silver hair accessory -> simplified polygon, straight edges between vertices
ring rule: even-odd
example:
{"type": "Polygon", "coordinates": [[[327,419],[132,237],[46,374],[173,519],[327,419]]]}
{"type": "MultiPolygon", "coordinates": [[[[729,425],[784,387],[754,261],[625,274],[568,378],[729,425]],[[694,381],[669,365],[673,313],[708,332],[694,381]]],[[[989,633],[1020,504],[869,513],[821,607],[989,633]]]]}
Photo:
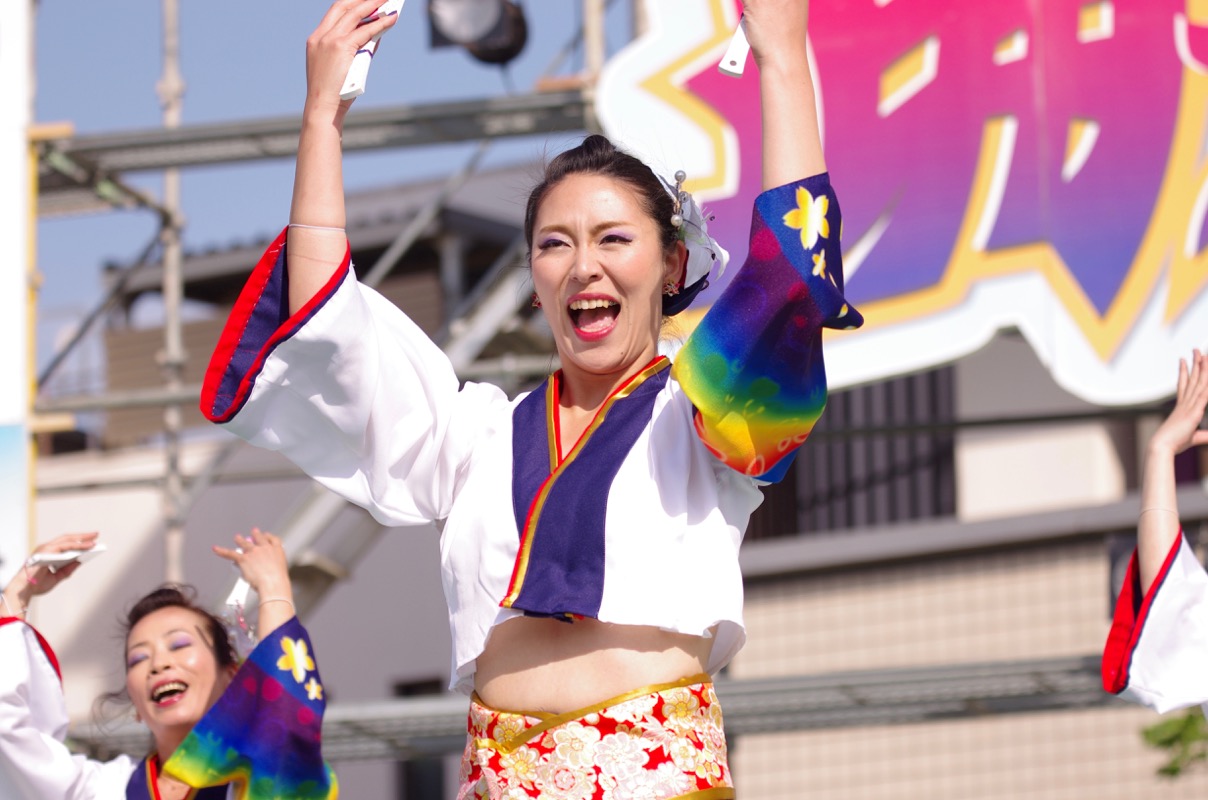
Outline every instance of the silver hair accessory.
{"type": "Polygon", "coordinates": [[[716,268],[716,275],[720,277],[729,261],[729,254],[708,232],[708,224],[711,219],[695,201],[691,194],[681,189],[686,177],[684,170],[678,170],[674,176],[676,183],[672,185],[662,178],[665,187],[673,199],[675,209],[670,221],[678,231],[678,236],[685,244],[688,254],[682,288],[679,294],[664,297],[663,308],[665,314],[674,315],[687,308],[698,293],[708,285],[710,275],[716,268]]]}
{"type": "Polygon", "coordinates": [[[674,210],[670,220],[673,227],[680,229],[683,225],[682,207],[684,198],[687,196],[682,190],[682,185],[686,178],[686,174],[683,170],[679,170],[674,174],[675,184],[672,194],[674,206],[674,210]]]}

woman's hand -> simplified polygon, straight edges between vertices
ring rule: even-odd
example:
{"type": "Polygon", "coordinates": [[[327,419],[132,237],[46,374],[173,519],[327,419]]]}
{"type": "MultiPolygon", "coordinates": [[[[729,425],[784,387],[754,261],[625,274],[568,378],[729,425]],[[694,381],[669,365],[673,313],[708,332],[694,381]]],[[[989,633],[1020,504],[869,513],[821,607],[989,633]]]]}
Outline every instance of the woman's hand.
{"type": "Polygon", "coordinates": [[[262,598],[268,596],[284,596],[292,601],[292,590],[288,570],[288,560],[279,537],[253,528],[250,536],[235,535],[236,549],[214,546],[213,551],[220,557],[232,562],[239,569],[241,576],[262,598]]]}
{"type": "Polygon", "coordinates": [[[234,538],[238,548],[229,549],[218,546],[212,547],[215,554],[235,564],[238,568],[242,577],[257,593],[260,605],[257,617],[257,635],[263,638],[295,615],[295,609],[291,583],[288,570],[288,560],[279,537],[253,528],[248,538],[237,534],[234,538]]]}
{"type": "Polygon", "coordinates": [[[754,59],[762,71],[783,60],[804,59],[806,55],[809,4],[807,0],[745,0],[743,14],[744,26],[754,59]]]}
{"type": "Polygon", "coordinates": [[[826,171],[813,82],[807,54],[808,0],[745,0],[743,25],[759,70],[762,130],[762,188],[767,190],[812,176],[826,171]]]}
{"type": "Polygon", "coordinates": [[[1189,364],[1180,358],[1177,390],[1175,407],[1167,418],[1152,436],[1150,445],[1151,453],[1157,452],[1171,458],[1192,447],[1208,444],[1208,430],[1200,429],[1208,402],[1208,354],[1203,354],[1198,349],[1193,351],[1189,364]]]}
{"type": "Polygon", "coordinates": [[[308,39],[306,47],[307,108],[332,108],[342,117],[353,101],[342,101],[339,96],[354,56],[372,38],[393,26],[398,18],[397,14],[373,19],[361,25],[361,20],[373,17],[384,0],[336,0],[308,39]]]}
{"type": "MultiPolygon", "coordinates": [[[[39,564],[22,566],[4,589],[3,597],[6,608],[0,610],[0,616],[23,616],[33,597],[47,593],[76,572],[82,562],[74,561],[64,565],[39,564]]],[[[99,534],[95,532],[61,535],[35,548],[32,554],[45,553],[61,553],[78,550],[90,550],[96,545],[99,534]]]]}

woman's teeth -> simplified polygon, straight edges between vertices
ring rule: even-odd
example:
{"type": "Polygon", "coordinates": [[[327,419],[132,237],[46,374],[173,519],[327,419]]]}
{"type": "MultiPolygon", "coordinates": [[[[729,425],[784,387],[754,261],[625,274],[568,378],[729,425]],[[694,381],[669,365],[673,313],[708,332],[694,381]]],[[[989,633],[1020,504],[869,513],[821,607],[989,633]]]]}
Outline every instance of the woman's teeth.
{"type": "Polygon", "coordinates": [[[579,311],[598,308],[605,308],[618,304],[614,301],[603,299],[588,299],[586,300],[575,300],[570,303],[569,307],[571,311],[579,311]]]}
{"type": "Polygon", "coordinates": [[[601,332],[612,326],[619,312],[619,304],[614,300],[602,299],[580,299],[572,301],[568,306],[570,316],[575,327],[581,331],[592,333],[601,332]]]}
{"type": "Polygon", "coordinates": [[[171,696],[182,693],[187,690],[187,686],[181,682],[171,682],[156,688],[152,693],[151,697],[152,701],[158,703],[171,696]]]}

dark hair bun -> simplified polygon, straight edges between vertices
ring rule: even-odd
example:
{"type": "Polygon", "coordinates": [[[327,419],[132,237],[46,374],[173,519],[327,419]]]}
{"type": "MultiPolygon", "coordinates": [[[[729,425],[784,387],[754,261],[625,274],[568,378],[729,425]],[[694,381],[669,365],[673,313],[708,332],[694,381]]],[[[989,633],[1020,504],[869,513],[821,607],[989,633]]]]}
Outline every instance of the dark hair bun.
{"type": "Polygon", "coordinates": [[[670,224],[675,204],[662,182],[644,162],[619,148],[604,135],[594,134],[588,136],[577,146],[559,154],[546,165],[541,181],[532,190],[527,201],[524,227],[527,245],[531,248],[536,215],[542,202],[551,190],[566,177],[575,174],[594,174],[610,177],[627,183],[635,190],[646,212],[655,222],[660,231],[663,247],[668,250],[678,240],[678,231],[670,224]]]}

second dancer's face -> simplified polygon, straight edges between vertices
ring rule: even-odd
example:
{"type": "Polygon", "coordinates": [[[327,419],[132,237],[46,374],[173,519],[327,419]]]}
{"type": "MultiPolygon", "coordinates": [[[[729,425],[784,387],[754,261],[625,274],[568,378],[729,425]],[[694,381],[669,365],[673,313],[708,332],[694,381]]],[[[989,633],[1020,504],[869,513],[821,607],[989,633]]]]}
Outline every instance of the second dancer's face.
{"type": "Polygon", "coordinates": [[[662,314],[662,288],[667,279],[678,276],[681,246],[664,252],[659,228],[646,211],[637,192],[628,183],[604,176],[584,173],[567,176],[548,192],[537,211],[534,224],[531,264],[534,286],[554,336],[564,371],[578,370],[597,377],[614,376],[620,382],[655,357],[662,314]]]}
{"type": "Polygon", "coordinates": [[[140,720],[148,726],[158,743],[163,737],[172,740],[183,738],[216,701],[230,681],[235,668],[220,668],[213,644],[205,631],[205,620],[197,613],[185,608],[169,606],[150,613],[133,626],[127,638],[127,691],[140,720]]]}

